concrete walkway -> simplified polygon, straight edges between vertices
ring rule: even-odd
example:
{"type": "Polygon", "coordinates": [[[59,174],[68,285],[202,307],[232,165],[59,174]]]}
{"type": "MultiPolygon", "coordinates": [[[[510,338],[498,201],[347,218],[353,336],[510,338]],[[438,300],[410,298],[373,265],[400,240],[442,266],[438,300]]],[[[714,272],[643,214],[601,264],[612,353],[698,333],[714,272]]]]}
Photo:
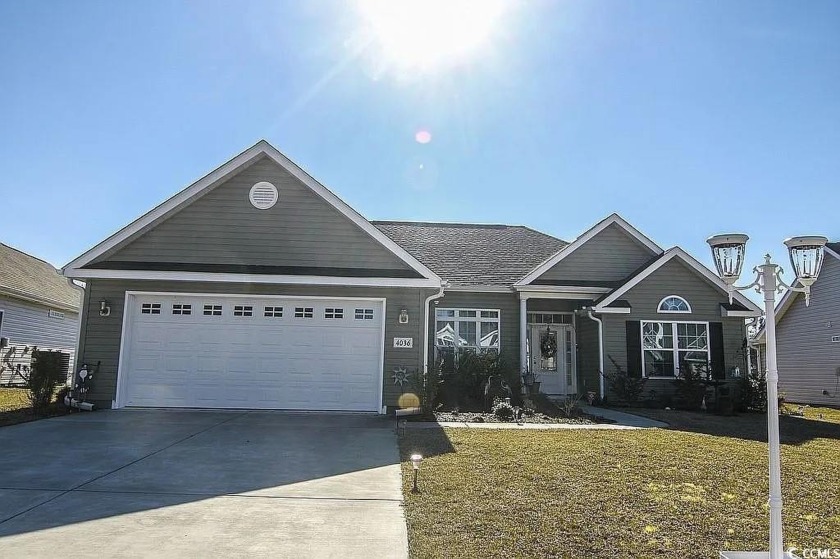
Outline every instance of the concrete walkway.
{"type": "Polygon", "coordinates": [[[85,413],[0,428],[0,557],[253,557],[305,557],[407,558],[407,538],[402,503],[400,463],[392,423],[380,416],[259,412],[125,410],[85,413]]]}
{"type": "Polygon", "coordinates": [[[431,429],[444,427],[459,428],[482,429],[544,430],[628,430],[652,428],[662,428],[667,427],[666,423],[627,413],[614,410],[584,405],[580,407],[585,413],[596,416],[601,416],[616,423],[597,424],[551,423],[487,423],[465,422],[407,422],[405,427],[413,429],[431,429]]]}

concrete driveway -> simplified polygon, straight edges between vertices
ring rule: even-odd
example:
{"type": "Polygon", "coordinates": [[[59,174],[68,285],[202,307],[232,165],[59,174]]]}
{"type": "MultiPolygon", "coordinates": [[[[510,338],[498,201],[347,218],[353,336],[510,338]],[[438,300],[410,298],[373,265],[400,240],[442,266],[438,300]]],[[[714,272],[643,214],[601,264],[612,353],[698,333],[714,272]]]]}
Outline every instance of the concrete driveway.
{"type": "Polygon", "coordinates": [[[122,410],[77,414],[0,429],[0,557],[127,557],[150,556],[209,557],[407,557],[407,542],[400,487],[398,452],[391,423],[379,415],[305,414],[275,412],[122,410]]]}

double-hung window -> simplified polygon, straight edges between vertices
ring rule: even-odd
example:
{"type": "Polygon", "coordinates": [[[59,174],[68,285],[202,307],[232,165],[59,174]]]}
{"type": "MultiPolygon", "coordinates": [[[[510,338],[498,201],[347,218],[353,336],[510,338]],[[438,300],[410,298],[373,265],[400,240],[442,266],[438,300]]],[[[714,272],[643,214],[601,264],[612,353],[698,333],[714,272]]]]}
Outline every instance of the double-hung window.
{"type": "Polygon", "coordinates": [[[489,309],[436,309],[435,345],[438,359],[445,360],[456,358],[458,354],[464,352],[475,353],[491,351],[498,352],[500,347],[499,327],[500,323],[500,311],[489,309]]]}
{"type": "Polygon", "coordinates": [[[681,371],[687,367],[703,376],[708,376],[710,352],[709,344],[708,323],[702,322],[683,322],[641,321],[642,332],[643,376],[672,378],[681,376],[681,371]]]}

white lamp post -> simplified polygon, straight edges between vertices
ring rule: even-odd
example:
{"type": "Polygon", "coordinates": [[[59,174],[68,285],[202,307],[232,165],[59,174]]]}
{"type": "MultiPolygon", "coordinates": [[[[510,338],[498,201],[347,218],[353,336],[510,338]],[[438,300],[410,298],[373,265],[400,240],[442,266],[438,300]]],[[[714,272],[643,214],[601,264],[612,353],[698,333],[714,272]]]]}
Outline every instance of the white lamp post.
{"type": "Polygon", "coordinates": [[[775,328],[775,305],[777,293],[783,292],[785,288],[804,293],[806,306],[810,304],[810,288],[817,279],[823,262],[823,248],[828,239],[821,236],[808,236],[796,237],[785,240],[797,281],[803,287],[794,287],[786,284],[781,280],[782,268],[772,262],[769,254],[765,256],[765,263],[753,269],[757,277],[750,285],[742,287],[735,286],[742,270],[748,236],[740,234],[725,234],[710,237],[707,241],[711,248],[718,274],[728,286],[730,303],[734,292],[755,288],[756,292],[764,294],[765,312],[767,410],[768,414],[770,538],[769,555],[765,554],[721,552],[721,557],[731,559],[751,557],[768,557],[772,559],[781,559],[786,556],[783,547],[778,397],[778,377],[775,328]]]}

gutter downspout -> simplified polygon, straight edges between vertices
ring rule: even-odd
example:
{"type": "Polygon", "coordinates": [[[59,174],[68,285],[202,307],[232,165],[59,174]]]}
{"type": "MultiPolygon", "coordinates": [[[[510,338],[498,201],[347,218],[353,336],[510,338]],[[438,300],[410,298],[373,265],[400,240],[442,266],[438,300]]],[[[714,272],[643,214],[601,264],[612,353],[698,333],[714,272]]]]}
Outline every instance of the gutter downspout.
{"type": "Polygon", "coordinates": [[[429,341],[430,303],[434,300],[444,297],[444,290],[448,282],[442,281],[438,292],[426,298],[424,304],[424,338],[423,349],[423,374],[424,386],[426,381],[428,373],[429,355],[429,341]]]}
{"type": "MultiPolygon", "coordinates": [[[[520,312],[519,316],[520,322],[520,375],[525,375],[531,370],[530,363],[528,363],[527,346],[527,301],[529,296],[520,291],[520,312]]],[[[523,390],[526,389],[523,382],[523,390]]]]}
{"type": "Polygon", "coordinates": [[[599,355],[599,388],[601,401],[603,401],[605,394],[604,365],[604,355],[603,332],[603,324],[602,319],[594,316],[592,308],[587,309],[587,316],[598,324],[599,355]]]}

